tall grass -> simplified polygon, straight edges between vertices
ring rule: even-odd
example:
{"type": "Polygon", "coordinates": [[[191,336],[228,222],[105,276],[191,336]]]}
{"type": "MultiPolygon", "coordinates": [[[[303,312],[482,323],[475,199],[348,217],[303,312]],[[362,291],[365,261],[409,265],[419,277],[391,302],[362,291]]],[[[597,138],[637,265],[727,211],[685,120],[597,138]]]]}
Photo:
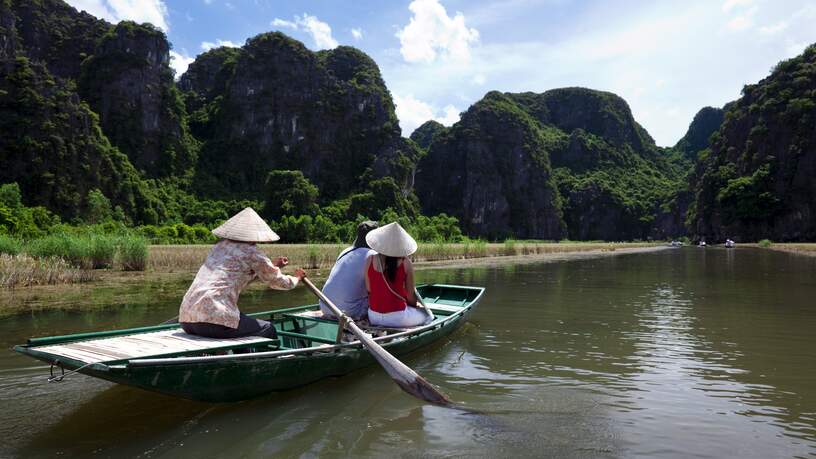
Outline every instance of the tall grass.
{"type": "Polygon", "coordinates": [[[7,288],[12,288],[20,286],[47,285],[70,283],[87,282],[93,280],[95,276],[93,272],[88,270],[77,268],[60,258],[34,258],[27,255],[16,255],[0,254],[0,287],[7,288]]]}
{"type": "Polygon", "coordinates": [[[0,234],[0,254],[15,255],[19,253],[21,249],[22,244],[19,240],[13,237],[5,235],[0,234]]]}
{"type": "Polygon", "coordinates": [[[117,235],[95,234],[82,235],[56,234],[32,240],[20,245],[18,252],[8,251],[12,254],[21,252],[38,259],[56,258],[63,259],[72,266],[82,269],[116,268],[128,271],[144,270],[147,265],[148,252],[146,239],[141,236],[128,234],[117,235]]]}
{"type": "Polygon", "coordinates": [[[93,269],[112,268],[114,260],[117,250],[117,241],[114,237],[106,235],[91,235],[89,238],[89,253],[91,266],[93,269]]]}
{"type": "Polygon", "coordinates": [[[134,236],[123,236],[118,239],[118,260],[122,270],[127,271],[144,271],[148,263],[148,251],[146,239],[140,236],[134,236]]]}
{"type": "Polygon", "coordinates": [[[59,258],[63,259],[75,267],[86,269],[92,269],[93,263],[90,237],[76,236],[64,234],[54,234],[30,241],[25,245],[23,251],[30,256],[43,259],[48,258],[59,258]]]}

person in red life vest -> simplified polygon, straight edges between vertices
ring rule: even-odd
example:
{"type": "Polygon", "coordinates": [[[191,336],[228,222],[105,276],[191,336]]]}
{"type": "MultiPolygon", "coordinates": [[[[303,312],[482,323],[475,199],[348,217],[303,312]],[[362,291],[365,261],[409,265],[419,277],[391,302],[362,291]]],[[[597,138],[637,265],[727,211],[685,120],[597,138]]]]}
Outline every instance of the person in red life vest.
{"type": "Polygon", "coordinates": [[[433,320],[432,316],[418,307],[415,291],[414,272],[411,260],[407,257],[416,251],[417,243],[398,223],[394,222],[369,232],[366,236],[366,242],[377,254],[368,258],[365,265],[365,277],[366,287],[369,293],[369,304],[368,317],[371,325],[390,327],[412,327],[425,324],[433,320]]]}

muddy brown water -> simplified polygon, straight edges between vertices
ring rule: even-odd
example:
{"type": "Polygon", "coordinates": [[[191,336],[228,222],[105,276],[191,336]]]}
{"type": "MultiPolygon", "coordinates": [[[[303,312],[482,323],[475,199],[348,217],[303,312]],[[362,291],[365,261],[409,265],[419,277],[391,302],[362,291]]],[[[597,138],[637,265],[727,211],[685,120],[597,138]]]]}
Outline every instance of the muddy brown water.
{"type": "MultiPolygon", "coordinates": [[[[95,305],[89,312],[37,312],[0,319],[0,424],[0,457],[467,457],[816,457],[816,258],[754,249],[685,248],[586,260],[493,267],[444,269],[419,272],[419,281],[483,285],[488,292],[469,323],[453,336],[405,359],[408,364],[469,410],[457,410],[424,405],[405,395],[376,367],[299,388],[236,404],[208,404],[179,400],[78,375],[59,383],[46,384],[47,367],[7,350],[29,337],[155,324],[173,316],[187,281],[182,278],[124,287],[87,287],[84,294],[66,299],[95,305]]],[[[241,298],[247,312],[313,302],[305,288],[290,292],[252,291],[241,298]]]]}

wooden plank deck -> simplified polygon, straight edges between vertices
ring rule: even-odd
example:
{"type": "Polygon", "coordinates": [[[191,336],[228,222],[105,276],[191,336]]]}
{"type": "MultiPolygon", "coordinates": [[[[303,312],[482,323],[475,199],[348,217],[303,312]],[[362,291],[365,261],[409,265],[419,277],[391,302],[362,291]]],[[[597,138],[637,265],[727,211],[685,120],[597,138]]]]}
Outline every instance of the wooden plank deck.
{"type": "Polygon", "coordinates": [[[110,361],[148,357],[191,351],[199,351],[227,346],[268,342],[276,342],[267,338],[254,336],[228,339],[215,339],[187,334],[182,329],[170,329],[154,332],[137,334],[37,347],[36,350],[89,363],[97,363],[110,361]]]}

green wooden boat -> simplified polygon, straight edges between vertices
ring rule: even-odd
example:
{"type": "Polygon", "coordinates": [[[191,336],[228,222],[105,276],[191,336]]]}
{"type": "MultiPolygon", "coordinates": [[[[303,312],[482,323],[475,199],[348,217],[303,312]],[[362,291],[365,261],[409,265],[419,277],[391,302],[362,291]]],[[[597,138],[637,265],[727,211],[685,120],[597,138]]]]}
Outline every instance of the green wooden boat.
{"type": "MultiPolygon", "coordinates": [[[[183,332],[177,324],[29,339],[26,344],[15,346],[16,351],[51,364],[58,380],[66,370],[173,396],[212,402],[228,402],[249,399],[266,393],[294,388],[331,376],[340,376],[376,362],[356,339],[343,331],[336,321],[322,318],[317,304],[257,313],[250,316],[271,320],[278,331],[278,339],[255,337],[220,340],[189,335],[183,332]]],[[[395,356],[403,355],[421,348],[451,333],[465,322],[483,294],[484,288],[438,284],[418,286],[419,293],[437,318],[428,325],[407,329],[367,328],[377,342],[395,356]]]]}

